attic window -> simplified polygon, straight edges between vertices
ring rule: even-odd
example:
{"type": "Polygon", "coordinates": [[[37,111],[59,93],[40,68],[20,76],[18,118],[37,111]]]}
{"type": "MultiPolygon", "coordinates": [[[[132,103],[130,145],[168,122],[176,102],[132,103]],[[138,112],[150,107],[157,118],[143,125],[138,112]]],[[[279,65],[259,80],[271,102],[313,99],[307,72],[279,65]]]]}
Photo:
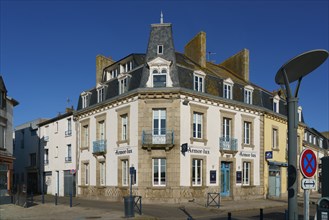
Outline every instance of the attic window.
{"type": "Polygon", "coordinates": [[[223,92],[223,97],[227,99],[232,99],[233,97],[233,84],[234,84],[232,80],[229,78],[225,80],[224,79],[223,92]]]}
{"type": "Polygon", "coordinates": [[[104,85],[99,85],[97,88],[97,102],[99,103],[105,100],[105,90],[106,86],[104,85]]]}
{"type": "Polygon", "coordinates": [[[130,76],[129,74],[125,74],[125,75],[120,74],[118,77],[119,87],[119,94],[122,94],[128,91],[129,81],[129,76],[130,76]]]}
{"type": "Polygon", "coordinates": [[[158,45],[157,48],[157,54],[163,54],[163,45],[158,45]]]}
{"type": "Polygon", "coordinates": [[[154,69],[153,72],[153,85],[154,89],[156,87],[166,87],[167,70],[166,69],[162,69],[160,73],[157,69],[154,69]]]}
{"type": "Polygon", "coordinates": [[[279,103],[280,99],[278,95],[276,95],[273,99],[273,111],[277,113],[279,113],[279,103]]]}
{"type": "Polygon", "coordinates": [[[89,106],[90,96],[90,92],[84,92],[81,94],[82,102],[82,108],[85,108],[89,106]]]}
{"type": "Polygon", "coordinates": [[[204,92],[204,85],[205,73],[204,73],[201,71],[195,71],[194,74],[194,89],[195,91],[204,92]]]}
{"type": "Polygon", "coordinates": [[[252,98],[253,94],[252,96],[254,88],[248,85],[249,86],[245,86],[244,89],[244,102],[248,104],[252,104],[252,100],[253,102],[252,98]]]}

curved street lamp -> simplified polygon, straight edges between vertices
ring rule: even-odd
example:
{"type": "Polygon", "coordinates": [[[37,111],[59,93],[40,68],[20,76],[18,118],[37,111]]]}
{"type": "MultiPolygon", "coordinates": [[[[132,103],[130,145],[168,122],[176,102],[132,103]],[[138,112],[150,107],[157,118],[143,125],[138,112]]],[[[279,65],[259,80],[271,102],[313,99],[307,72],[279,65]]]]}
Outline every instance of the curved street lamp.
{"type": "Polygon", "coordinates": [[[302,78],[314,70],[322,64],[327,59],[328,55],[328,51],[324,50],[313,50],[301,54],[290,60],[279,69],[275,77],[275,82],[280,85],[285,94],[287,98],[288,106],[287,104],[288,110],[288,220],[298,220],[297,194],[297,181],[296,183],[297,175],[297,139],[298,117],[297,109],[298,107],[298,93],[300,85],[302,78]],[[297,87],[293,96],[291,92],[290,83],[297,81],[298,79],[297,87]]]}

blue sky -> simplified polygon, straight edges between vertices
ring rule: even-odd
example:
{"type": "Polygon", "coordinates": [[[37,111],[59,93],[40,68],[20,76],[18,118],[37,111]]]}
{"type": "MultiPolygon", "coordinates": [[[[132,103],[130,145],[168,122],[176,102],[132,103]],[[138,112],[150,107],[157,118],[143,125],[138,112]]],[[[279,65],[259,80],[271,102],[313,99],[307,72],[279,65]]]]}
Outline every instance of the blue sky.
{"type": "MultiPolygon", "coordinates": [[[[95,57],[99,54],[110,56],[116,61],[131,53],[145,53],[150,31],[150,24],[159,23],[161,9],[164,15],[164,21],[173,24],[174,44],[177,52],[183,52],[184,45],[201,30],[207,33],[207,51],[216,53],[209,58],[217,64],[246,47],[250,52],[250,78],[252,82],[270,91],[278,89],[274,79],[279,68],[290,59],[306,51],[317,49],[328,49],[329,17],[329,1],[233,1],[88,1],[1,1],[0,18],[0,72],[4,78],[9,95],[21,103],[14,110],[14,122],[15,126],[37,118],[52,118],[72,104],[76,109],[79,93],[95,86],[95,57]],[[70,103],[66,103],[69,97],[70,103]]],[[[329,131],[329,59],[324,64],[302,80],[299,96],[299,103],[303,108],[304,116],[306,123],[320,131],[329,131]]]]}

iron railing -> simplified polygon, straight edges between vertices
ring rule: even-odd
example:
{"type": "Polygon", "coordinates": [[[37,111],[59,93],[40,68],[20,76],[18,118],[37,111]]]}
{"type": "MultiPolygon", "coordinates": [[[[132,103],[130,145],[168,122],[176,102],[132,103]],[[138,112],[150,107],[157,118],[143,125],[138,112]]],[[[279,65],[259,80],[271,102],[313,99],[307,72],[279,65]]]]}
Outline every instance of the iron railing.
{"type": "Polygon", "coordinates": [[[174,144],[174,131],[167,131],[164,129],[153,129],[155,130],[147,131],[143,131],[142,136],[142,144],[147,144],[147,145],[151,144],[162,145],[174,144]]]}
{"type": "Polygon", "coordinates": [[[72,135],[72,130],[69,130],[65,131],[65,136],[67,137],[72,135]]]}
{"type": "Polygon", "coordinates": [[[72,161],[72,157],[65,157],[65,162],[71,162],[72,161]]]}
{"type": "Polygon", "coordinates": [[[96,140],[98,141],[93,141],[93,154],[99,154],[106,153],[106,140],[96,140]]]}
{"type": "Polygon", "coordinates": [[[220,150],[235,151],[237,151],[237,139],[235,138],[230,137],[226,136],[227,137],[220,137],[220,150]]]}

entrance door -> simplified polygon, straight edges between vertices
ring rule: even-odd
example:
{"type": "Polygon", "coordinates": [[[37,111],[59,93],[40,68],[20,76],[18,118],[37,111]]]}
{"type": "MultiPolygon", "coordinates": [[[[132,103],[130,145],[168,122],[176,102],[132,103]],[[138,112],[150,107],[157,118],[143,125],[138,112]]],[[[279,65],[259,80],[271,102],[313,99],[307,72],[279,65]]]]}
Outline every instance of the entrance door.
{"type": "Polygon", "coordinates": [[[270,166],[269,169],[269,196],[278,197],[280,197],[281,186],[281,182],[280,169],[278,166],[270,166]]]}
{"type": "Polygon", "coordinates": [[[224,162],[222,162],[221,165],[221,196],[223,196],[225,197],[230,195],[230,163],[224,162]]]}
{"type": "Polygon", "coordinates": [[[74,197],[75,195],[75,175],[70,173],[70,171],[66,170],[68,171],[64,171],[64,194],[65,196],[69,196],[70,194],[71,192],[74,197]]]}

